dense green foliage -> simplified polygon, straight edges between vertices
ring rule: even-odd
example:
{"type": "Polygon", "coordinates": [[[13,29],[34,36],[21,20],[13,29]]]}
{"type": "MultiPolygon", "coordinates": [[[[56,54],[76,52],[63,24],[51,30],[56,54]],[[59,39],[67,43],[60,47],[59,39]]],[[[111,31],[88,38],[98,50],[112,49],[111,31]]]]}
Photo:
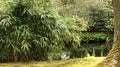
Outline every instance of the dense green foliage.
{"type": "Polygon", "coordinates": [[[82,1],[84,0],[51,0],[52,4],[52,7],[58,11],[60,15],[69,17],[78,18],[84,18],[82,19],[87,20],[88,24],[86,24],[88,29],[87,31],[98,32],[106,32],[104,33],[109,32],[113,32],[113,9],[111,5],[112,5],[112,4],[111,0],[104,0],[106,1],[100,0],[88,0],[90,1],[86,0],[82,1]]]}
{"type": "Polygon", "coordinates": [[[76,17],[74,18],[78,17],[82,17],[87,18],[89,17],[90,10],[88,9],[93,8],[100,8],[104,7],[107,3],[107,0],[106,1],[100,0],[49,0],[52,2],[52,6],[53,8],[58,10],[59,14],[63,16],[65,15],[71,17],[76,17]]]}
{"type": "Polygon", "coordinates": [[[113,16],[113,8],[109,5],[101,9],[96,9],[92,8],[90,9],[91,11],[89,15],[90,15],[90,19],[91,19],[89,23],[89,29],[87,30],[94,32],[104,32],[108,33],[106,32],[112,33],[113,31],[113,21],[114,23],[113,16]]]}
{"type": "Polygon", "coordinates": [[[89,43],[96,43],[94,42],[98,43],[96,42],[102,42],[102,43],[106,41],[107,35],[103,33],[90,33],[92,34],[88,33],[83,33],[85,34],[80,34],[81,42],[82,42],[86,43],[84,42],[89,43]]]}
{"type": "Polygon", "coordinates": [[[72,58],[77,57],[85,57],[89,55],[94,56],[105,56],[107,52],[103,52],[109,47],[105,45],[100,45],[100,43],[104,43],[108,41],[108,43],[110,38],[111,40],[111,35],[108,34],[112,32],[113,32],[113,11],[111,6],[111,2],[107,4],[107,1],[93,0],[84,0],[86,1],[80,0],[1,0],[0,3],[0,62],[9,61],[18,61],[39,60],[53,60],[60,59],[60,56],[64,53],[68,55],[72,58]],[[88,45],[83,43],[97,43],[99,42],[99,44],[93,45],[95,44],[90,44],[88,45]],[[83,33],[86,32],[88,33],[83,33]],[[98,53],[95,52],[97,51],[98,53]]]}
{"type": "MultiPolygon", "coordinates": [[[[45,8],[49,7],[47,6],[48,2],[40,1],[42,2],[36,1],[24,1],[19,0],[21,1],[13,1],[6,4],[10,6],[7,13],[1,13],[0,22],[0,31],[1,29],[0,36],[0,61],[17,61],[36,60],[43,60],[54,59],[54,55],[55,57],[59,57],[63,51],[66,51],[63,49],[69,48],[65,46],[75,46],[79,45],[79,39],[77,35],[77,33],[73,32],[74,30],[74,25],[70,25],[66,23],[71,23],[71,22],[63,20],[58,14],[45,8]],[[34,8],[37,8],[39,9],[39,11],[36,9],[34,8]],[[41,9],[38,8],[39,7],[41,7],[41,9]],[[38,4],[36,3],[39,2],[38,4]],[[41,4],[43,5],[38,5],[41,4]],[[9,10],[10,9],[12,10],[9,10]]],[[[3,3],[5,2],[9,2],[7,1],[3,1],[3,3]]]]}

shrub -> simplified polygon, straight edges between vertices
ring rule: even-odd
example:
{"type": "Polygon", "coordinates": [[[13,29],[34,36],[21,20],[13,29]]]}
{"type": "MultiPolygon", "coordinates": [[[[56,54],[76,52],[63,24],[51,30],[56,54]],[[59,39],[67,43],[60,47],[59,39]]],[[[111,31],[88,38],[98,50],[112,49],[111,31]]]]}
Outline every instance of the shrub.
{"type": "Polygon", "coordinates": [[[82,34],[80,35],[81,43],[91,43],[94,42],[92,43],[98,42],[102,42],[103,41],[105,43],[107,36],[107,34],[101,33],[84,33],[86,34],[82,34]]]}
{"type": "Polygon", "coordinates": [[[70,47],[77,46],[79,43],[79,39],[77,35],[78,35],[75,31],[71,31],[71,30],[68,23],[69,21],[66,22],[66,21],[61,18],[58,14],[51,10],[47,9],[49,3],[44,1],[45,0],[33,1],[35,0],[28,1],[30,0],[23,1],[25,0],[20,0],[18,1],[14,0],[13,2],[11,1],[4,1],[2,2],[7,2],[11,5],[8,5],[12,8],[8,9],[8,12],[6,13],[1,13],[0,22],[0,31],[1,29],[0,36],[0,60],[1,62],[6,61],[18,61],[37,60],[49,60],[49,57],[52,57],[52,59],[57,59],[61,54],[63,50],[64,52],[66,48],[69,48],[65,46],[72,46],[70,47]],[[40,4],[42,5],[39,5],[40,4]]]}

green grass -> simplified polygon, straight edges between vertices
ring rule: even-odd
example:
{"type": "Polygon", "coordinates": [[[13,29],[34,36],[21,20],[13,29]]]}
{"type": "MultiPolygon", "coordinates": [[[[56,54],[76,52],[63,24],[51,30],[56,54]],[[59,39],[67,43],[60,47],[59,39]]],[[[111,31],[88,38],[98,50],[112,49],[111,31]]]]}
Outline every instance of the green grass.
{"type": "Polygon", "coordinates": [[[85,58],[79,58],[67,60],[63,61],[64,60],[58,61],[44,61],[40,62],[42,61],[36,62],[38,61],[24,62],[18,62],[4,63],[0,63],[0,67],[94,67],[96,64],[101,62],[105,57],[89,57],[85,58]]]}

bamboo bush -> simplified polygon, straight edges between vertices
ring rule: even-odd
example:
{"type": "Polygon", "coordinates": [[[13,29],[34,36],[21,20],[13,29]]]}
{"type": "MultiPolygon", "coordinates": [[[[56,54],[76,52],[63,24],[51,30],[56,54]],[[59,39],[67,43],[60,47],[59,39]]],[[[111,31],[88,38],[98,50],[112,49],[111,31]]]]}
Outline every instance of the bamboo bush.
{"type": "MultiPolygon", "coordinates": [[[[72,30],[70,30],[70,28],[66,21],[62,20],[62,19],[58,14],[53,11],[49,10],[49,2],[44,0],[6,0],[8,1],[1,0],[0,4],[4,4],[5,5],[0,7],[2,9],[0,12],[0,62],[13,61],[19,61],[38,60],[49,60],[49,57],[53,56],[56,52],[52,51],[54,50],[58,51],[59,56],[62,52],[65,47],[66,49],[66,43],[69,47],[70,45],[74,45],[74,46],[79,44],[79,40],[76,32],[72,30]],[[2,10],[4,10],[5,9],[4,13],[2,10]]],[[[57,54],[56,56],[58,56],[57,54]]]]}

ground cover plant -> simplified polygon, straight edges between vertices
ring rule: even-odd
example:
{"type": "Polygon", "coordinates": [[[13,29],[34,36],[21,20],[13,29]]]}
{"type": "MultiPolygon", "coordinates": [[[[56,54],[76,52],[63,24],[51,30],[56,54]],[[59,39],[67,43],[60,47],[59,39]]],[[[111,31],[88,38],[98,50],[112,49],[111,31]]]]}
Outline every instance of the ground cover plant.
{"type": "Polygon", "coordinates": [[[94,67],[96,64],[101,62],[105,57],[89,57],[85,58],[79,58],[66,60],[56,61],[41,61],[43,62],[39,61],[37,63],[37,61],[23,62],[16,62],[4,63],[0,63],[0,67],[94,67]]]}

